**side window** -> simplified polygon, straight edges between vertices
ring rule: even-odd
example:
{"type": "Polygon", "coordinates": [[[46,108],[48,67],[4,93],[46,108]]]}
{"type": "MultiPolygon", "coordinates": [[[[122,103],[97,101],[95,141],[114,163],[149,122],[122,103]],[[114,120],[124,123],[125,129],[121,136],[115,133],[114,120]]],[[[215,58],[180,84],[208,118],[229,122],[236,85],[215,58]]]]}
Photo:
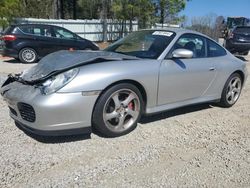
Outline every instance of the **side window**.
{"type": "Polygon", "coordinates": [[[33,34],[36,35],[40,36],[43,35],[42,29],[39,27],[33,27],[33,34]]]}
{"type": "Polygon", "coordinates": [[[226,55],[226,51],[219,45],[212,41],[208,39],[208,56],[211,57],[217,57],[226,55]]]}
{"type": "Polygon", "coordinates": [[[206,57],[206,41],[204,37],[198,35],[192,34],[185,34],[181,36],[176,43],[173,48],[173,50],[181,48],[187,49],[192,51],[193,53],[193,58],[202,58],[206,57]]]}
{"type": "Polygon", "coordinates": [[[41,36],[51,37],[52,35],[52,33],[50,27],[46,26],[33,26],[30,25],[26,26],[19,26],[19,28],[22,32],[26,34],[30,34],[34,35],[41,36]]]}
{"type": "Polygon", "coordinates": [[[69,39],[75,39],[76,38],[74,34],[62,28],[54,28],[54,30],[56,38],[69,39]]]}
{"type": "Polygon", "coordinates": [[[23,33],[30,34],[34,34],[34,31],[32,26],[19,26],[19,28],[23,33]]]}
{"type": "Polygon", "coordinates": [[[53,36],[52,33],[51,28],[46,26],[42,28],[43,32],[43,36],[48,37],[52,37],[53,36]]]}

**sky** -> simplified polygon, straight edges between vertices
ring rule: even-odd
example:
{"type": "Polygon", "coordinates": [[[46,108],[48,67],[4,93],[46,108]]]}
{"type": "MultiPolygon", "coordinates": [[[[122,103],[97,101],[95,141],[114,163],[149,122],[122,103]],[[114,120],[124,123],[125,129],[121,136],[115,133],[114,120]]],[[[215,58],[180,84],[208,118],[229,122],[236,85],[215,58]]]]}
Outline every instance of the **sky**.
{"type": "Polygon", "coordinates": [[[226,17],[231,16],[241,16],[245,17],[250,18],[250,0],[192,0],[188,2],[187,2],[185,10],[180,13],[180,15],[186,15],[190,21],[191,17],[196,17],[205,16],[209,14],[215,14],[218,16],[222,16],[226,17]]]}

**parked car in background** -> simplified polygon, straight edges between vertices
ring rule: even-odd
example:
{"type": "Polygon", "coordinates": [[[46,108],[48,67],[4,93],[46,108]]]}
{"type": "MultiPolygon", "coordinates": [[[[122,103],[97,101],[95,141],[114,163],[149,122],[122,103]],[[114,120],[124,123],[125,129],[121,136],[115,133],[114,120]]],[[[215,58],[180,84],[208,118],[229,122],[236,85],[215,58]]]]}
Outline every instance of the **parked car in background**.
{"type": "Polygon", "coordinates": [[[0,43],[2,45],[0,48],[2,48],[1,53],[4,56],[8,56],[13,57],[19,60],[24,63],[31,63],[35,62],[39,59],[53,52],[61,50],[73,49],[78,50],[87,50],[85,49],[94,50],[98,50],[99,48],[96,44],[86,39],[82,38],[76,34],[64,28],[58,26],[38,24],[22,24],[20,25],[12,25],[6,29],[3,33],[1,37],[2,43],[0,43]]]}
{"type": "Polygon", "coordinates": [[[243,55],[247,55],[250,49],[250,26],[237,26],[230,32],[229,33],[226,40],[225,47],[232,53],[238,53],[243,55]]]}
{"type": "Polygon", "coordinates": [[[133,130],[136,126],[142,114],[150,114],[198,103],[211,102],[219,102],[221,106],[230,107],[235,104],[240,96],[241,91],[247,77],[246,63],[235,57],[214,41],[197,32],[180,29],[169,28],[168,30],[145,30],[134,32],[111,45],[103,51],[61,51],[50,54],[42,59],[38,64],[20,74],[8,78],[0,90],[1,94],[8,104],[10,111],[10,116],[25,130],[38,134],[47,135],[77,134],[88,133],[93,128],[104,135],[110,137],[121,136],[133,130]]]}

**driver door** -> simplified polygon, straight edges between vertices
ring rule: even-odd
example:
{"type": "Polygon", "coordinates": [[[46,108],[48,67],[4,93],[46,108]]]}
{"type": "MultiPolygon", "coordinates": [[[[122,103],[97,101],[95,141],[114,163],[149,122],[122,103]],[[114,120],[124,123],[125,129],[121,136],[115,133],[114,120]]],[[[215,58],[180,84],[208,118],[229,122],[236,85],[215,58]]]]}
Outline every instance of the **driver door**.
{"type": "Polygon", "coordinates": [[[162,105],[176,103],[198,98],[206,94],[211,84],[216,76],[216,69],[212,59],[207,57],[207,52],[206,39],[202,36],[191,34],[183,34],[178,40],[170,52],[171,55],[175,49],[182,48],[187,49],[193,51],[193,57],[188,59],[182,58],[171,58],[170,54],[166,59],[162,61],[160,69],[159,84],[158,101],[158,105],[162,105]]]}
{"type": "Polygon", "coordinates": [[[68,50],[72,48],[75,49],[79,49],[79,48],[76,36],[74,33],[67,30],[63,28],[59,27],[54,27],[53,29],[55,37],[56,37],[58,44],[57,48],[59,48],[56,50],[68,50]]]}

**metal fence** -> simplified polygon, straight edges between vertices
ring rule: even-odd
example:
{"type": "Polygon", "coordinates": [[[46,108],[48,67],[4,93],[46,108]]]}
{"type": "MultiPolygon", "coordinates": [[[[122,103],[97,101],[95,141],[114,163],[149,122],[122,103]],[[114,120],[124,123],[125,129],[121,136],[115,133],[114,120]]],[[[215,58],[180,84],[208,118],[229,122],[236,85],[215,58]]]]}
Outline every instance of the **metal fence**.
{"type": "MultiPolygon", "coordinates": [[[[60,20],[54,19],[45,19],[25,18],[18,18],[14,20],[14,23],[19,24],[23,24],[27,23],[32,24],[47,24],[60,26],[65,28],[75,33],[84,38],[88,39],[92,41],[102,41],[104,32],[103,31],[103,25],[104,25],[102,20],[68,20],[58,19],[60,20]]],[[[127,21],[122,25],[120,21],[116,20],[112,20],[108,19],[107,22],[107,39],[110,41],[116,40],[121,37],[122,37],[129,32],[129,21],[127,21]]],[[[134,31],[138,30],[138,22],[133,20],[132,25],[132,31],[134,31]]]]}

